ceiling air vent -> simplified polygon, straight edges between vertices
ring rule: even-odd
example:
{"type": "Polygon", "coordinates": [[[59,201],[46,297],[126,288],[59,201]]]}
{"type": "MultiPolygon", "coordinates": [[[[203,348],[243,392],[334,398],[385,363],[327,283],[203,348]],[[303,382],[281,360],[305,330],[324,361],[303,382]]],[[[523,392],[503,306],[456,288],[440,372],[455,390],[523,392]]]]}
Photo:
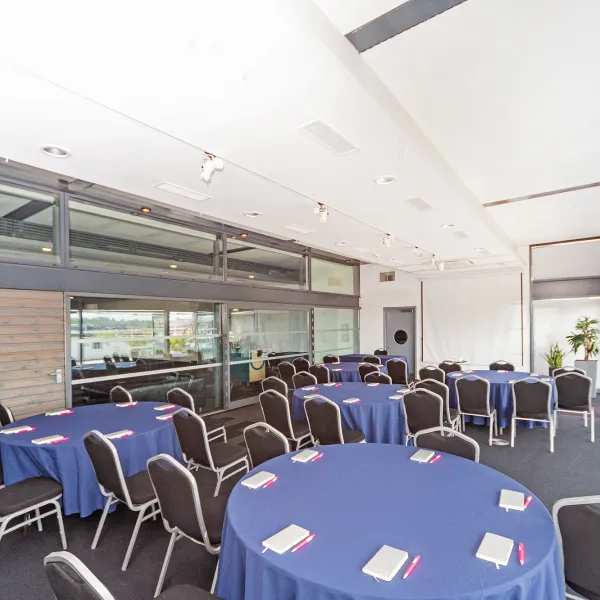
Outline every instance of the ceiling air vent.
{"type": "Polygon", "coordinates": [[[456,237],[460,239],[467,239],[470,237],[469,234],[463,231],[458,230],[453,232],[456,237]]]}
{"type": "Polygon", "coordinates": [[[315,231],[314,230],[298,225],[295,224],[285,225],[284,227],[295,232],[305,234],[312,233],[315,231]]]}
{"type": "Polygon", "coordinates": [[[380,275],[380,281],[381,283],[386,282],[394,282],[395,280],[395,273],[396,272],[393,271],[389,272],[381,272],[380,275]]]}
{"type": "Polygon", "coordinates": [[[153,186],[160,189],[171,193],[189,198],[194,200],[203,201],[211,198],[211,196],[206,195],[197,191],[185,188],[169,182],[161,182],[153,186]]]}
{"type": "Polygon", "coordinates": [[[404,201],[414,208],[418,210],[423,211],[432,210],[433,207],[421,198],[418,197],[410,198],[404,201]]]}
{"type": "Polygon", "coordinates": [[[300,130],[303,131],[313,139],[321,144],[334,153],[339,156],[344,156],[359,150],[357,146],[329,125],[318,119],[300,127],[300,130]]]}

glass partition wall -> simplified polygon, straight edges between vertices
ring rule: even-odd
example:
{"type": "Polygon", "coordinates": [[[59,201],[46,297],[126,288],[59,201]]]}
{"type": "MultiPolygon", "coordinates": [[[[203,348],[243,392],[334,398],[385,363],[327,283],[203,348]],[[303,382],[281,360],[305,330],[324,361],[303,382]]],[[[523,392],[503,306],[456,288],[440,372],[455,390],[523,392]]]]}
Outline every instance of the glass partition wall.
{"type": "Polygon", "coordinates": [[[322,362],[325,355],[330,354],[337,356],[358,352],[359,340],[358,311],[353,309],[323,308],[314,308],[314,362],[322,362]]]}

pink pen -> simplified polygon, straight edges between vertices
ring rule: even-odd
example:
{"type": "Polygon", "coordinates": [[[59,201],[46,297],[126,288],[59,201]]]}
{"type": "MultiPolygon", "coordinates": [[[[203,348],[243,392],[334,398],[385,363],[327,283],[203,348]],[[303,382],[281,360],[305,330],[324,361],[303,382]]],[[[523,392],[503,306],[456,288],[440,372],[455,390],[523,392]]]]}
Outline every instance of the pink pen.
{"type": "Polygon", "coordinates": [[[340,387],[343,385],[341,383],[337,383],[336,386],[336,387],[340,387]]]}
{"type": "Polygon", "coordinates": [[[49,442],[50,444],[54,444],[63,442],[68,440],[70,438],[66,437],[62,437],[61,439],[57,439],[49,442]]]}
{"type": "Polygon", "coordinates": [[[419,556],[421,555],[417,555],[410,564],[407,569],[403,576],[403,579],[406,579],[412,572],[419,562],[421,557],[419,556]]]}
{"type": "Polygon", "coordinates": [[[311,534],[296,546],[293,548],[291,552],[293,553],[305,546],[315,538],[315,534],[311,534]]]}
{"type": "Polygon", "coordinates": [[[524,545],[523,543],[519,543],[518,548],[518,558],[521,565],[522,566],[524,565],[525,559],[525,550],[524,545]]]}
{"type": "Polygon", "coordinates": [[[533,496],[529,495],[525,501],[524,505],[524,509],[525,509],[529,506],[533,499],[533,496]]]}
{"type": "Polygon", "coordinates": [[[263,489],[266,488],[270,487],[274,482],[278,480],[278,476],[276,476],[268,482],[263,486],[263,489]]]}
{"type": "Polygon", "coordinates": [[[430,464],[432,464],[438,461],[442,458],[442,456],[441,454],[437,454],[430,462],[430,464]]]}
{"type": "Polygon", "coordinates": [[[322,452],[321,452],[311,460],[314,462],[318,460],[323,457],[324,453],[322,452]]]}

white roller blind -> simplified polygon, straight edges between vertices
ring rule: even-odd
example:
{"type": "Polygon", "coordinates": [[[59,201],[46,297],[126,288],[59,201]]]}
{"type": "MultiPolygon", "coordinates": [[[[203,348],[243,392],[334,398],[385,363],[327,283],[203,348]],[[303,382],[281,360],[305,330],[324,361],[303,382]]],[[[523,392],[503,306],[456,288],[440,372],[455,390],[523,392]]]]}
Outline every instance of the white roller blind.
{"type": "Polygon", "coordinates": [[[424,354],[423,359],[425,363],[438,363],[445,359],[463,357],[472,367],[485,367],[495,360],[504,359],[517,366],[522,366],[521,273],[486,274],[478,277],[427,280],[423,281],[423,334],[424,354]]]}

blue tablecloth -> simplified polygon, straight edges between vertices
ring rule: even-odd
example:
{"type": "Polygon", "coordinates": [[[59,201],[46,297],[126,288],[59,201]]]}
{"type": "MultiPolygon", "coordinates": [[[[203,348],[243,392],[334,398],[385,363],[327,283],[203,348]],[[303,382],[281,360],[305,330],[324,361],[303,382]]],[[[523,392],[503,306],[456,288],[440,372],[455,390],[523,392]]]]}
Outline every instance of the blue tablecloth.
{"type": "MultiPolygon", "coordinates": [[[[512,389],[510,381],[523,379],[531,376],[530,373],[518,372],[510,372],[502,373],[497,371],[483,370],[476,370],[472,372],[451,373],[447,378],[447,382],[449,389],[450,407],[457,408],[456,379],[469,375],[475,375],[487,379],[490,383],[490,402],[492,406],[496,408],[498,415],[499,427],[504,428],[510,427],[513,409],[512,389]]],[[[553,379],[542,375],[535,377],[551,382],[553,389],[553,404],[556,400],[556,393],[553,379]]],[[[532,427],[535,425],[544,425],[544,424],[525,421],[517,421],[518,426],[532,427]]],[[[476,418],[474,423],[482,423],[486,419],[476,418]]]]}
{"type": "Polygon", "coordinates": [[[172,421],[159,421],[155,417],[167,413],[153,410],[162,403],[140,402],[134,407],[119,408],[114,403],[75,408],[73,414],[61,416],[51,416],[39,415],[18,421],[18,425],[30,425],[37,429],[26,433],[6,435],[0,434],[0,450],[6,483],[11,484],[30,477],[47,476],[61,482],[63,486],[63,505],[65,514],[80,513],[83,518],[104,507],[104,502],[92,466],[83,443],[83,435],[92,430],[98,430],[102,433],[110,433],[127,429],[134,431],[134,435],[121,439],[112,440],[119,454],[125,475],[130,476],[145,469],[147,460],[162,452],[183,459],[172,421]],[[36,446],[30,440],[58,434],[69,437],[68,441],[53,445],[36,446]]]}
{"type": "Polygon", "coordinates": [[[319,385],[317,391],[306,391],[301,389],[294,391],[292,402],[292,420],[306,420],[304,408],[304,399],[306,395],[320,394],[333,401],[340,407],[343,427],[349,429],[362,431],[365,435],[366,441],[372,443],[405,444],[405,419],[402,401],[388,399],[402,388],[398,385],[381,384],[377,386],[370,386],[364,383],[344,383],[334,386],[327,386],[319,385]],[[361,402],[352,404],[344,403],[343,399],[360,398],[361,402]]]}
{"type": "MultiPolygon", "coordinates": [[[[366,356],[373,356],[375,355],[363,354],[346,354],[339,357],[341,362],[362,362],[366,356]]],[[[388,360],[395,359],[400,359],[407,363],[408,367],[408,360],[406,356],[398,355],[377,355],[380,360],[382,364],[386,364],[388,360]]]]}
{"type": "Polygon", "coordinates": [[[266,489],[251,490],[238,483],[230,496],[223,533],[216,595],[225,600],[375,600],[392,599],[431,600],[564,600],[565,594],[559,545],[549,512],[536,497],[525,512],[507,512],[497,507],[501,488],[531,493],[509,477],[482,465],[446,453],[437,464],[421,464],[408,460],[415,449],[385,444],[356,444],[323,447],[324,457],[315,463],[293,464],[289,454],[272,460],[253,471],[267,470],[279,476],[278,482],[266,489]],[[362,572],[362,568],[384,543],[408,552],[411,559],[420,554],[421,561],[408,579],[402,579],[405,566],[391,582],[378,581],[362,572]],[[515,548],[506,567],[499,568],[474,556],[486,531],[524,543],[526,551],[526,565],[520,566],[515,548]],[[263,552],[262,541],[293,523],[317,534],[314,540],[296,553],[263,552]]]}
{"type": "MultiPolygon", "coordinates": [[[[330,370],[330,380],[333,382],[360,382],[360,376],[357,368],[363,363],[345,362],[341,362],[336,364],[332,363],[328,363],[324,365],[330,370]]],[[[380,372],[387,374],[387,367],[379,365],[380,372]]]]}
{"type": "MultiPolygon", "coordinates": [[[[72,367],[72,371],[106,371],[106,363],[102,362],[103,363],[94,363],[77,365],[72,367]]],[[[117,362],[113,365],[118,369],[125,369],[132,368],[136,366],[136,362],[127,361],[129,362],[117,362]]]]}

